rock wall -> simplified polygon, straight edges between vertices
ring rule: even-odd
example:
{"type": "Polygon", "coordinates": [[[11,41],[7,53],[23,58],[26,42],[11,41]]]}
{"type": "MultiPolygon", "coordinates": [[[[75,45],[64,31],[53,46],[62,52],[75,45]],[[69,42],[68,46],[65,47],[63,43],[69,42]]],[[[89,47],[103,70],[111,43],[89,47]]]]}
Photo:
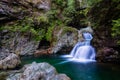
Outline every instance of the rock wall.
{"type": "Polygon", "coordinates": [[[38,46],[38,42],[31,39],[29,32],[28,34],[26,34],[28,33],[24,34],[17,32],[13,33],[15,32],[4,31],[3,29],[1,38],[1,42],[2,46],[1,44],[2,51],[9,50],[7,51],[12,52],[18,55],[33,55],[33,54],[37,48],[38,46]]]}
{"type": "Polygon", "coordinates": [[[39,16],[40,15],[39,11],[46,11],[50,10],[51,6],[50,8],[51,2],[50,0],[1,0],[0,3],[0,24],[1,24],[12,21],[19,20],[23,19],[24,17],[30,15],[28,16],[34,15],[35,17],[35,15],[39,16]],[[33,10],[35,9],[38,11],[33,10]]]}
{"type": "Polygon", "coordinates": [[[111,35],[112,33],[112,29],[113,25],[112,24],[112,20],[115,20],[119,18],[120,17],[119,13],[120,15],[119,1],[113,0],[101,0],[101,1],[93,6],[90,10],[88,14],[90,20],[91,20],[93,28],[94,28],[94,34],[95,32],[93,42],[96,49],[98,53],[97,54],[98,58],[100,59],[97,59],[105,62],[109,61],[108,62],[113,60],[114,63],[115,60],[119,62],[120,60],[119,53],[120,53],[119,49],[120,49],[118,44],[117,43],[118,39],[119,41],[119,37],[116,37],[116,38],[111,35]]]}

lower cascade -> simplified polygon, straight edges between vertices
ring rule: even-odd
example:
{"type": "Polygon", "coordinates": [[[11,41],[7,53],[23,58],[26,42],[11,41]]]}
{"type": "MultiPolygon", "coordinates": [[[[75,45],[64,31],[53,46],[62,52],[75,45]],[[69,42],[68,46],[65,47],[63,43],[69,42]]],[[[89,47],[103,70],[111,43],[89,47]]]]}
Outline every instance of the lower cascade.
{"type": "Polygon", "coordinates": [[[70,54],[71,57],[72,55],[73,59],[77,59],[81,61],[95,61],[95,50],[90,44],[90,42],[92,39],[93,38],[91,34],[87,32],[85,32],[84,34],[83,32],[84,41],[83,42],[79,42],[75,45],[70,54]]]}

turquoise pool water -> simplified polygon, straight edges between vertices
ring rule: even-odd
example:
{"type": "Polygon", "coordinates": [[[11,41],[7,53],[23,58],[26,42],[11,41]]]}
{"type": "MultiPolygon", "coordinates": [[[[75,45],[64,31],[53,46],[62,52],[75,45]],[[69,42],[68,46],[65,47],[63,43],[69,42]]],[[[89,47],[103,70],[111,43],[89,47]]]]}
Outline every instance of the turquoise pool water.
{"type": "Polygon", "coordinates": [[[23,66],[25,64],[32,63],[34,61],[39,62],[37,63],[43,62],[47,62],[55,67],[59,73],[64,73],[70,77],[71,79],[72,80],[120,80],[120,65],[112,64],[103,63],[91,62],[87,63],[79,62],[71,61],[71,60],[69,61],[65,58],[63,58],[59,56],[55,55],[56,56],[43,56],[38,58],[30,57],[22,57],[21,60],[22,58],[22,62],[23,66]]]}

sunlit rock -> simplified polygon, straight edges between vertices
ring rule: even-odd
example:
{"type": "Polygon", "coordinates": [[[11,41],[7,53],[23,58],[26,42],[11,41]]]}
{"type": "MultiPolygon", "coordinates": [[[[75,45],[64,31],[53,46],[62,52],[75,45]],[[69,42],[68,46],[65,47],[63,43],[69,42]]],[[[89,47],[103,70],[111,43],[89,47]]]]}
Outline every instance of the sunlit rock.
{"type": "Polygon", "coordinates": [[[28,2],[32,4],[33,4],[33,6],[39,9],[48,10],[50,10],[50,0],[25,0],[28,2]]]}
{"type": "Polygon", "coordinates": [[[16,54],[12,53],[11,53],[6,57],[4,57],[4,58],[0,60],[0,69],[12,69],[19,65],[21,63],[20,59],[16,54]]]}
{"type": "Polygon", "coordinates": [[[89,26],[88,27],[80,29],[79,32],[80,33],[86,32],[93,33],[93,29],[89,26]]]}
{"type": "Polygon", "coordinates": [[[20,72],[15,74],[15,73],[10,75],[10,76],[7,77],[7,80],[69,80],[71,79],[64,74],[58,74],[55,68],[49,64],[44,62],[45,63],[38,63],[34,62],[31,64],[25,65],[20,72]]]}

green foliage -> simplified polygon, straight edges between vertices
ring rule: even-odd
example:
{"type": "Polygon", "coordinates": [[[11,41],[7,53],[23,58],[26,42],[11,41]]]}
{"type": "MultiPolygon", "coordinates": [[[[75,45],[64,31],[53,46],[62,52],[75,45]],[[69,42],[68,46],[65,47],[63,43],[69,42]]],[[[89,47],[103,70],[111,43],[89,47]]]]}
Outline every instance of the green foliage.
{"type": "Polygon", "coordinates": [[[67,27],[63,27],[63,31],[61,36],[68,32],[71,32],[76,33],[77,36],[77,29],[70,27],[65,26],[67,27]]]}
{"type": "Polygon", "coordinates": [[[89,6],[93,6],[103,0],[87,0],[87,2],[89,6]]]}
{"type": "Polygon", "coordinates": [[[37,17],[33,20],[36,20],[36,22],[41,23],[48,23],[48,19],[46,15],[42,14],[40,14],[42,15],[37,17]]]}
{"type": "Polygon", "coordinates": [[[78,2],[80,1],[74,0],[52,0],[52,6],[51,10],[47,12],[47,16],[49,20],[50,23],[55,21],[56,20],[61,20],[63,23],[64,24],[68,26],[74,26],[75,27],[80,26],[81,22],[80,21],[84,18],[86,18],[88,12],[88,8],[87,8],[83,10],[78,10],[76,9],[80,7],[80,6],[78,2]],[[61,5],[64,4],[64,6],[61,5]],[[77,5],[75,4],[78,3],[77,5]]]}
{"type": "Polygon", "coordinates": [[[87,8],[79,12],[82,14],[83,14],[86,18],[89,10],[89,8],[87,8]]]}
{"type": "MultiPolygon", "coordinates": [[[[88,17],[87,19],[88,13],[90,9],[89,7],[84,8],[84,6],[82,8],[79,1],[75,0],[68,0],[68,7],[65,8],[63,12],[64,18],[64,23],[68,26],[72,26],[76,27],[83,26],[87,26],[86,23],[88,23],[88,17]],[[75,4],[76,2],[76,6],[75,4]]],[[[84,5],[88,3],[85,2],[87,1],[81,1],[84,2],[84,5]]]]}
{"type": "Polygon", "coordinates": [[[58,15],[58,10],[51,10],[47,12],[47,16],[49,20],[49,22],[51,22],[58,19],[57,13],[58,15]]]}
{"type": "Polygon", "coordinates": [[[113,31],[112,36],[114,37],[120,35],[120,18],[116,20],[113,20],[113,24],[112,31],[113,31]]]}
{"type": "Polygon", "coordinates": [[[74,13],[75,13],[76,10],[75,9],[74,2],[75,4],[74,0],[68,0],[67,6],[64,10],[63,15],[67,17],[71,17],[72,18],[74,13]]]}
{"type": "MultiPolygon", "coordinates": [[[[24,19],[16,21],[15,24],[11,25],[7,25],[3,28],[6,29],[7,29],[13,32],[30,33],[32,34],[32,38],[36,40],[42,40],[40,39],[44,38],[49,41],[53,40],[52,39],[52,33],[55,27],[60,26],[65,26],[63,25],[72,26],[79,26],[81,24],[80,21],[86,23],[87,23],[87,20],[83,19],[86,18],[87,14],[89,10],[88,8],[87,8],[83,10],[76,10],[76,6],[77,0],[50,0],[52,1],[51,6],[51,10],[50,10],[46,13],[41,13],[41,16],[39,16],[33,15],[32,17],[28,16],[30,17],[25,17],[24,19]]],[[[92,0],[92,2],[90,1],[92,3],[100,1],[101,0],[92,0]]],[[[65,32],[68,31],[72,30],[68,28],[69,29],[65,29],[65,32]]],[[[77,7],[80,7],[78,4],[77,7]]],[[[1,28],[0,28],[1,31],[3,29],[1,28]]],[[[89,0],[88,1],[89,3],[89,0]]]]}
{"type": "Polygon", "coordinates": [[[6,80],[6,78],[8,75],[8,73],[6,72],[0,72],[0,80],[6,80]]]}
{"type": "Polygon", "coordinates": [[[37,41],[42,39],[45,35],[45,31],[46,31],[44,27],[42,25],[44,24],[45,22],[47,24],[48,21],[47,21],[46,17],[42,16],[40,18],[40,16],[36,18],[30,17],[29,18],[27,17],[22,20],[16,21],[15,24],[9,25],[5,25],[3,28],[12,32],[20,32],[24,34],[25,33],[30,33],[32,37],[32,39],[37,40],[37,41]],[[41,22],[42,23],[41,27],[42,26],[42,28],[34,25],[36,24],[35,22],[37,22],[37,25],[39,24],[39,26],[41,22]]]}
{"type": "Polygon", "coordinates": [[[37,32],[33,38],[37,41],[38,41],[42,40],[45,36],[45,29],[40,29],[42,30],[37,30],[37,32]]]}
{"type": "Polygon", "coordinates": [[[63,14],[65,15],[63,16],[70,17],[72,18],[74,13],[77,11],[72,7],[67,7],[69,8],[65,8],[63,14]]]}
{"type": "Polygon", "coordinates": [[[111,34],[113,38],[116,38],[117,44],[120,45],[120,36],[119,38],[120,34],[120,18],[116,19],[118,20],[113,20],[112,23],[113,27],[112,28],[112,34],[111,34]]]}
{"type": "Polygon", "coordinates": [[[73,8],[75,7],[75,0],[68,0],[67,6],[73,8]]]}
{"type": "Polygon", "coordinates": [[[46,39],[47,41],[51,41],[52,39],[52,33],[55,26],[53,23],[50,27],[49,26],[46,34],[46,39]]]}
{"type": "Polygon", "coordinates": [[[60,8],[62,8],[66,6],[66,1],[68,0],[52,0],[52,3],[54,3],[60,8]]]}
{"type": "Polygon", "coordinates": [[[119,0],[111,0],[114,2],[120,2],[119,0]]]}
{"type": "Polygon", "coordinates": [[[56,26],[57,28],[62,26],[64,24],[59,20],[55,20],[57,21],[53,21],[48,28],[45,36],[47,41],[50,41],[50,43],[53,37],[53,31],[55,28],[56,26]]]}
{"type": "Polygon", "coordinates": [[[15,22],[15,24],[10,25],[6,25],[5,24],[4,29],[6,29],[13,32],[23,32],[30,31],[32,27],[30,27],[34,25],[32,24],[33,22],[34,21],[29,18],[24,18],[26,19],[20,20],[15,22]]]}
{"type": "Polygon", "coordinates": [[[4,30],[4,27],[2,26],[0,26],[0,31],[4,30]]]}

